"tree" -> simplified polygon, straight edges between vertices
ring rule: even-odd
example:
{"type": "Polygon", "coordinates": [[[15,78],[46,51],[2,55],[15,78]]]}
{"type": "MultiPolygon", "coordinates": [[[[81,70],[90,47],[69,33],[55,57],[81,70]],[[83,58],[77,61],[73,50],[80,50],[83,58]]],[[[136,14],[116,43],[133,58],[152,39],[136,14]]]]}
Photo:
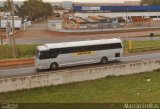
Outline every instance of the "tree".
{"type": "Polygon", "coordinates": [[[3,3],[5,4],[1,7],[0,6],[0,11],[10,12],[9,11],[11,10],[11,6],[9,2],[8,1],[3,3]]]}
{"type": "Polygon", "coordinates": [[[0,11],[4,11],[4,7],[0,7],[0,11]]]}
{"type": "Polygon", "coordinates": [[[52,13],[52,8],[51,4],[42,2],[41,0],[27,0],[29,1],[25,1],[22,3],[24,4],[19,7],[20,6],[16,5],[16,10],[17,8],[16,14],[22,17],[23,18],[27,17],[29,19],[33,21],[35,21],[40,18],[45,18],[51,15],[52,13]]]}

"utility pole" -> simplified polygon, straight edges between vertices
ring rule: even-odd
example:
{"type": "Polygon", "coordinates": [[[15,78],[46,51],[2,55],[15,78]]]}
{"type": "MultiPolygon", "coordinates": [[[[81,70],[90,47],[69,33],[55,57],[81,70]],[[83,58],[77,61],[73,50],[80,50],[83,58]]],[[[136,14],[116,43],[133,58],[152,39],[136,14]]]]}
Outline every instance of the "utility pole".
{"type": "Polygon", "coordinates": [[[15,37],[14,24],[14,5],[13,0],[11,0],[11,6],[12,20],[12,32],[13,32],[12,36],[13,50],[13,58],[16,58],[16,48],[15,37]]]}
{"type": "Polygon", "coordinates": [[[11,43],[10,32],[11,27],[10,23],[9,19],[10,21],[10,16],[8,11],[7,16],[7,20],[6,27],[6,31],[7,37],[9,37],[10,42],[10,46],[12,42],[11,43]]]}
{"type": "Polygon", "coordinates": [[[1,45],[3,45],[3,41],[2,30],[2,22],[1,24],[2,17],[0,15],[0,35],[1,41],[1,45]]]}

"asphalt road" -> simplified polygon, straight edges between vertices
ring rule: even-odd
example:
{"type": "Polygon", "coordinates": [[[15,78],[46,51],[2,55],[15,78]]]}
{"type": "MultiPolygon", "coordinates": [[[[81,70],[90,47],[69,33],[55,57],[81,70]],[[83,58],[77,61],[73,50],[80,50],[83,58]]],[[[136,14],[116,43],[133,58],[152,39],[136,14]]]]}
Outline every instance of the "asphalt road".
{"type": "MultiPolygon", "coordinates": [[[[85,65],[79,66],[70,67],[62,68],[61,67],[60,71],[66,70],[64,71],[69,70],[76,70],[84,68],[90,68],[102,66],[105,66],[117,64],[121,64],[140,61],[151,59],[160,59],[160,53],[154,53],[152,54],[147,54],[139,55],[131,56],[123,57],[120,61],[116,62],[111,62],[107,64],[104,65],[100,64],[85,65]]],[[[12,69],[4,70],[0,70],[0,78],[8,77],[23,76],[32,75],[42,73],[51,72],[50,70],[46,70],[39,72],[38,73],[35,69],[35,67],[28,67],[24,68],[12,69]]],[[[55,70],[54,72],[56,72],[55,70]]]]}
{"type": "MultiPolygon", "coordinates": [[[[27,40],[17,39],[16,42],[18,44],[32,44],[36,43],[34,44],[41,43],[39,44],[50,43],[54,43],[63,42],[76,41],[89,40],[93,39],[91,38],[86,38],[88,37],[84,38],[67,38],[61,39],[63,38],[59,38],[53,39],[55,38],[51,39],[42,39],[44,40],[39,39],[31,40],[27,40]]],[[[150,37],[127,37],[129,38],[125,37],[116,37],[119,38],[122,40],[151,40],[151,39],[150,37]]],[[[160,37],[154,37],[153,39],[152,37],[152,40],[160,40],[160,37]]],[[[105,38],[107,37],[102,37],[98,38],[94,37],[92,38],[95,39],[100,39],[105,38]]],[[[7,41],[7,44],[9,44],[9,41],[7,41]]]]}
{"type": "MultiPolygon", "coordinates": [[[[41,43],[50,43],[59,42],[74,41],[85,40],[94,39],[111,38],[119,38],[123,40],[151,40],[151,38],[149,37],[134,37],[137,36],[147,36],[151,33],[158,34],[156,35],[160,34],[160,31],[158,30],[152,30],[148,31],[150,30],[146,31],[132,32],[116,33],[118,32],[112,33],[107,33],[99,34],[101,33],[89,34],[71,34],[59,33],[47,31],[23,31],[17,34],[16,37],[16,43],[19,44],[24,44],[41,43]]],[[[9,39],[4,39],[4,43],[7,44],[11,43],[10,42],[9,39]]],[[[157,36],[152,39],[154,40],[160,40],[160,37],[157,36]]]]}

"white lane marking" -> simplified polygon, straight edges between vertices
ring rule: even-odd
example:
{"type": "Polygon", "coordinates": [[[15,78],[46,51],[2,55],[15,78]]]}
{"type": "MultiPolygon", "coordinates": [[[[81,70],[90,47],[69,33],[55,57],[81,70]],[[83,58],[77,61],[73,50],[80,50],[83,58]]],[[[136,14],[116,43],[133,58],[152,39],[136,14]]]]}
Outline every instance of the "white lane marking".
{"type": "Polygon", "coordinates": [[[3,71],[12,71],[19,70],[32,69],[36,67],[25,67],[27,68],[22,68],[14,69],[2,70],[0,70],[0,72],[3,71]]]}

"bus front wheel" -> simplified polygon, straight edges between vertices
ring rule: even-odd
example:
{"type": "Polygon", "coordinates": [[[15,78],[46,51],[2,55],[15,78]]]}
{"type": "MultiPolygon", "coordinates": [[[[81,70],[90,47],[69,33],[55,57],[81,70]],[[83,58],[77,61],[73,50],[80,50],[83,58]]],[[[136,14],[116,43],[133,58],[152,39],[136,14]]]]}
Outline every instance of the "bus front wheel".
{"type": "Polygon", "coordinates": [[[102,64],[106,64],[108,62],[108,58],[106,57],[102,57],[101,62],[102,64]]]}
{"type": "Polygon", "coordinates": [[[52,63],[50,67],[51,70],[57,70],[58,68],[58,64],[56,63],[52,63]]]}

